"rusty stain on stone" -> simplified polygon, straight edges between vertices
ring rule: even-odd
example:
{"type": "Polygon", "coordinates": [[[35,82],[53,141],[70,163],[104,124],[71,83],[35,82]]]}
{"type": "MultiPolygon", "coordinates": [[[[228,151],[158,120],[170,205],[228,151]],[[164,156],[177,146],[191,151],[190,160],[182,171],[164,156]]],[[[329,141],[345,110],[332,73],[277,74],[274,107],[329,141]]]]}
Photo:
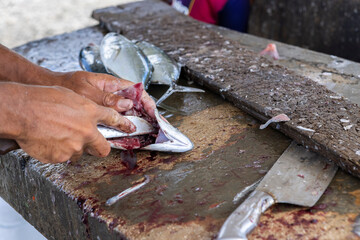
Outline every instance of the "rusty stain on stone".
{"type": "Polygon", "coordinates": [[[260,220],[259,226],[250,234],[249,239],[320,239],[359,239],[352,231],[352,222],[353,224],[356,216],[356,213],[346,214],[341,214],[334,212],[322,212],[324,211],[313,212],[307,209],[293,210],[282,212],[277,212],[276,209],[272,208],[263,215],[260,220]]]}
{"type": "Polygon", "coordinates": [[[355,204],[358,206],[360,206],[360,189],[356,190],[348,193],[354,196],[355,198],[355,204]]]}

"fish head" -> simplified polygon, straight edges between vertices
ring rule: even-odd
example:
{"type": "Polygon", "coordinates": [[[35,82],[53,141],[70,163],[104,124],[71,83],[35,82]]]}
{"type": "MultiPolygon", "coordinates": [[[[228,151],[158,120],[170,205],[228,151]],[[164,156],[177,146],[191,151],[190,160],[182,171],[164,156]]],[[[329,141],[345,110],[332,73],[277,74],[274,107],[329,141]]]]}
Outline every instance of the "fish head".
{"type": "Polygon", "coordinates": [[[160,115],[157,109],[155,109],[155,113],[156,119],[159,125],[159,128],[155,142],[149,144],[145,146],[141,146],[142,137],[147,134],[154,134],[154,129],[152,125],[143,119],[136,117],[125,116],[136,125],[137,129],[135,133],[127,134],[107,127],[99,126],[98,128],[105,138],[110,138],[108,140],[112,148],[120,149],[124,150],[129,149],[129,145],[133,149],[137,149],[154,151],[171,152],[184,152],[192,150],[194,146],[190,139],[187,137],[176,128],[172,126],[169,122],[160,115]]]}
{"type": "Polygon", "coordinates": [[[181,67],[176,61],[167,54],[160,48],[148,42],[144,41],[138,41],[136,44],[146,56],[148,58],[154,69],[152,74],[151,83],[154,84],[166,85],[170,86],[177,81],[180,75],[181,67]]]}
{"type": "Polygon", "coordinates": [[[160,128],[159,131],[158,136],[155,143],[144,147],[141,149],[148,150],[156,151],[173,152],[184,152],[192,150],[194,146],[190,139],[182,133],[176,128],[172,126],[169,122],[160,115],[157,109],[155,109],[155,116],[160,128]]]}
{"type": "Polygon", "coordinates": [[[150,80],[152,74],[153,68],[150,62],[140,49],[131,41],[122,35],[117,33],[111,32],[104,36],[101,43],[100,49],[100,53],[101,59],[107,71],[116,76],[136,83],[143,83],[146,89],[148,87],[150,80]]]}

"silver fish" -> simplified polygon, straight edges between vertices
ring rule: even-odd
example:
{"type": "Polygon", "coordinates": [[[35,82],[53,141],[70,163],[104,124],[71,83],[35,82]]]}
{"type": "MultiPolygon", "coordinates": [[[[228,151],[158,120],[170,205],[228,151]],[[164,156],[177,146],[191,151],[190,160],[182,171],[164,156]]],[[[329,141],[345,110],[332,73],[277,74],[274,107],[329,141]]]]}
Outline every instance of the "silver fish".
{"type": "Polygon", "coordinates": [[[152,75],[153,68],[150,62],[140,49],[132,42],[125,37],[117,33],[111,32],[106,35],[103,39],[100,46],[100,53],[101,59],[107,71],[112,74],[118,77],[131,81],[135,83],[143,83],[146,90],[150,83],[151,73],[152,75]]]}
{"type": "Polygon", "coordinates": [[[353,227],[353,233],[354,233],[358,236],[360,237],[360,215],[358,215],[355,220],[353,227]]]}
{"type": "Polygon", "coordinates": [[[157,47],[152,44],[145,41],[140,41],[135,44],[144,52],[147,57],[151,63],[154,69],[151,79],[151,83],[154,84],[168,85],[169,89],[165,93],[165,94],[158,99],[156,103],[157,105],[162,102],[172,94],[176,92],[205,92],[201,89],[177,85],[176,83],[180,75],[181,67],[161,49],[157,47]]]}
{"type": "Polygon", "coordinates": [[[135,136],[153,133],[155,131],[154,127],[145,120],[139,117],[133,116],[123,116],[132,122],[136,127],[136,131],[132,133],[129,134],[109,127],[101,125],[98,125],[98,129],[101,134],[106,138],[115,138],[124,137],[135,136]]]}
{"type": "Polygon", "coordinates": [[[99,46],[94,44],[91,44],[81,49],[79,56],[79,61],[80,65],[83,70],[91,72],[104,73],[108,73],[105,68],[101,60],[99,46]]]}
{"type": "MultiPolygon", "coordinates": [[[[95,45],[96,44],[92,44],[88,46],[81,49],[79,56],[79,62],[82,69],[86,71],[97,73],[104,73],[111,74],[106,71],[106,70],[101,60],[99,46],[95,45]]],[[[170,106],[164,103],[159,103],[157,106],[162,108],[166,110],[167,112],[174,113],[182,115],[187,115],[187,113],[185,112],[170,106]]],[[[157,99],[151,96],[156,103],[157,99]]]]}
{"type": "MultiPolygon", "coordinates": [[[[189,151],[193,149],[193,143],[183,134],[179,130],[174,127],[162,117],[159,113],[157,109],[155,109],[155,113],[156,119],[160,127],[160,129],[157,137],[155,143],[150,144],[138,149],[145,150],[157,151],[170,152],[184,152],[189,151]]],[[[123,149],[121,150],[126,150],[125,148],[119,145],[114,144],[110,139],[109,141],[112,148],[123,149]]],[[[137,131],[141,132],[145,132],[147,131],[142,129],[142,125],[137,126],[137,131]]],[[[118,130],[113,130],[116,131],[118,130]]]]}

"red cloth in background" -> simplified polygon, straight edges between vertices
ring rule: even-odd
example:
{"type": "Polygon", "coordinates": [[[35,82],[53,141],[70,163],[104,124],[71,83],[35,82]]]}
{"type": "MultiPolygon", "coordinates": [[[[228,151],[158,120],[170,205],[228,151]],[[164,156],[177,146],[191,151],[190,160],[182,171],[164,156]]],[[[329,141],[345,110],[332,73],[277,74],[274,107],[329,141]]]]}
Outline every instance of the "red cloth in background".
{"type": "Polygon", "coordinates": [[[218,22],[218,13],[222,10],[225,5],[227,1],[228,0],[192,0],[189,7],[189,15],[194,18],[200,21],[206,22],[212,24],[217,24],[218,22]]]}

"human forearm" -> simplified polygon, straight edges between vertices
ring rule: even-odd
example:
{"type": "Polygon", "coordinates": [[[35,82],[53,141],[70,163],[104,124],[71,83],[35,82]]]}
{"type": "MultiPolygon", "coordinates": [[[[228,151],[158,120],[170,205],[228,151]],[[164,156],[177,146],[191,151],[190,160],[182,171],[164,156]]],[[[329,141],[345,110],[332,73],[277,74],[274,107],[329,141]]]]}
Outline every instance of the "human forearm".
{"type": "MultiPolygon", "coordinates": [[[[15,82],[34,85],[55,86],[61,86],[72,90],[79,94],[88,98],[100,105],[113,108],[119,112],[127,111],[132,108],[132,101],[112,94],[112,93],[130,86],[134,84],[132,82],[114,77],[107,74],[98,74],[81,71],[73,72],[54,72],[34,64],[18,54],[8,49],[0,44],[0,81],[15,82]]],[[[150,115],[154,117],[154,110],[156,106],[152,99],[144,91],[142,100],[145,109],[150,115]]]]}
{"type": "Polygon", "coordinates": [[[19,122],[20,120],[18,116],[20,107],[22,103],[22,96],[26,93],[24,89],[24,85],[15,83],[0,82],[0,108],[1,112],[0,117],[0,138],[14,139],[18,137],[21,133],[21,125],[19,122]]]}
{"type": "Polygon", "coordinates": [[[0,110],[2,114],[0,116],[0,138],[10,139],[14,139],[23,150],[33,157],[43,162],[63,162],[70,159],[75,159],[81,156],[83,151],[99,157],[106,156],[110,150],[110,145],[102,135],[97,131],[97,124],[103,124],[114,127],[129,133],[136,130],[135,126],[127,119],[120,115],[113,109],[100,106],[68,89],[61,87],[47,87],[5,82],[0,82],[0,110]]]}
{"type": "Polygon", "coordinates": [[[47,69],[41,67],[31,62],[20,55],[0,44],[0,81],[16,82],[25,84],[42,85],[58,85],[57,82],[62,78],[62,74],[53,72],[47,69]]]}

